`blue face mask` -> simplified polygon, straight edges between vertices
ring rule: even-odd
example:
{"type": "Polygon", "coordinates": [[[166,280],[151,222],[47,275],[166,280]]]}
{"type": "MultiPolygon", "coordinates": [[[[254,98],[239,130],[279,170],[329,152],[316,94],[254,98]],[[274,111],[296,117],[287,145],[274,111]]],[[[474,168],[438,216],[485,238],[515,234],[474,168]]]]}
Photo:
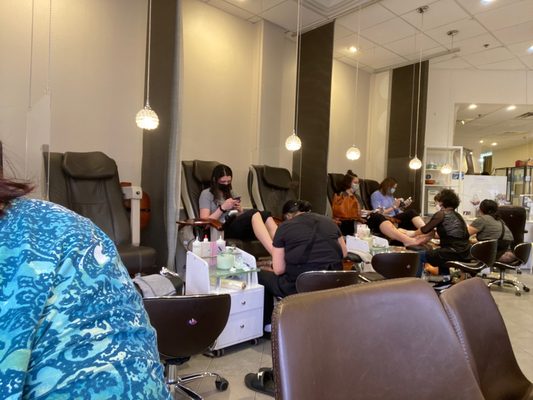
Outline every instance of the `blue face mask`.
{"type": "Polygon", "coordinates": [[[397,188],[392,188],[391,187],[390,192],[391,195],[395,193],[396,189],[397,188]]]}

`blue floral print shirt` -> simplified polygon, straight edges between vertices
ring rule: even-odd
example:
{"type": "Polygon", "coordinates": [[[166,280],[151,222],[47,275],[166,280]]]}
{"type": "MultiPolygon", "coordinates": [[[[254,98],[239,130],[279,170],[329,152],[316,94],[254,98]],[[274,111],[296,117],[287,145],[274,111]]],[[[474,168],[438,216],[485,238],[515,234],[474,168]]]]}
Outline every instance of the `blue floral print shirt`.
{"type": "Polygon", "coordinates": [[[157,352],[155,332],[149,323],[140,298],[120,260],[113,242],[90,221],[60,206],[48,202],[21,198],[12,202],[0,219],[0,399],[171,399],[164,383],[162,369],[157,352]]]}

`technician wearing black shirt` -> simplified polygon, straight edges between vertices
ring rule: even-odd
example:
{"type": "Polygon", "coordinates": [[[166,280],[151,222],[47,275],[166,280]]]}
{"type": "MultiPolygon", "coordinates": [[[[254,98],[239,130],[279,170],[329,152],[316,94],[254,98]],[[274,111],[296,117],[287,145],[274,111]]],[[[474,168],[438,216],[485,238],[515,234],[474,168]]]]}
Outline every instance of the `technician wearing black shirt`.
{"type": "Polygon", "coordinates": [[[279,226],[273,239],[272,263],[273,271],[259,271],[259,283],[265,286],[265,296],[264,319],[265,325],[270,324],[273,307],[273,297],[283,297],[296,293],[295,281],[302,272],[317,270],[342,270],[342,258],[347,254],[345,242],[339,229],[332,219],[327,217],[310,212],[312,207],[309,202],[299,200],[297,201],[288,201],[283,207],[283,214],[285,222],[279,226]]]}

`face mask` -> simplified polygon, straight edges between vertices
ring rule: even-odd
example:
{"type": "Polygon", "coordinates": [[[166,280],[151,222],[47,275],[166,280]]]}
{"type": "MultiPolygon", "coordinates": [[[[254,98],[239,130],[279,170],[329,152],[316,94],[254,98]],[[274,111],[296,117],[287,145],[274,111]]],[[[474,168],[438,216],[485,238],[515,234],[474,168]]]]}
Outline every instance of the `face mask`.
{"type": "Polygon", "coordinates": [[[355,184],[355,183],[351,185],[351,188],[354,193],[359,194],[360,194],[360,189],[359,184],[355,184]]]}
{"type": "Polygon", "coordinates": [[[390,194],[394,194],[396,190],[396,188],[391,188],[390,190],[390,194]]]}

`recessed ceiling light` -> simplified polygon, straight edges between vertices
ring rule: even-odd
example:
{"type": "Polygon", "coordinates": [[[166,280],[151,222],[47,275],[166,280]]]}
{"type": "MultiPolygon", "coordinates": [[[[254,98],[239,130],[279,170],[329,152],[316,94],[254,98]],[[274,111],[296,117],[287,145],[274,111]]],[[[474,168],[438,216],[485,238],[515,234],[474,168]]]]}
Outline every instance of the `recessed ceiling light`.
{"type": "Polygon", "coordinates": [[[479,140],[479,143],[482,144],[484,143],[484,140],[479,140]]]}
{"type": "Polygon", "coordinates": [[[496,146],[499,144],[497,142],[493,142],[492,141],[491,146],[496,146]]]}
{"type": "Polygon", "coordinates": [[[532,45],[527,49],[528,53],[533,53],[533,45],[532,45]]]}
{"type": "Polygon", "coordinates": [[[486,5],[487,5],[493,2],[495,0],[480,0],[481,4],[486,5]]]}
{"type": "Polygon", "coordinates": [[[507,111],[511,111],[516,109],[516,105],[509,105],[506,109],[507,111]]]}
{"type": "Polygon", "coordinates": [[[470,104],[468,107],[468,109],[473,110],[477,108],[478,106],[475,104],[470,104]]]}
{"type": "Polygon", "coordinates": [[[350,46],[349,49],[349,50],[351,53],[355,53],[359,50],[354,46],[350,46]]]}
{"type": "Polygon", "coordinates": [[[463,120],[460,121],[462,125],[465,125],[465,121],[463,120]]]}

